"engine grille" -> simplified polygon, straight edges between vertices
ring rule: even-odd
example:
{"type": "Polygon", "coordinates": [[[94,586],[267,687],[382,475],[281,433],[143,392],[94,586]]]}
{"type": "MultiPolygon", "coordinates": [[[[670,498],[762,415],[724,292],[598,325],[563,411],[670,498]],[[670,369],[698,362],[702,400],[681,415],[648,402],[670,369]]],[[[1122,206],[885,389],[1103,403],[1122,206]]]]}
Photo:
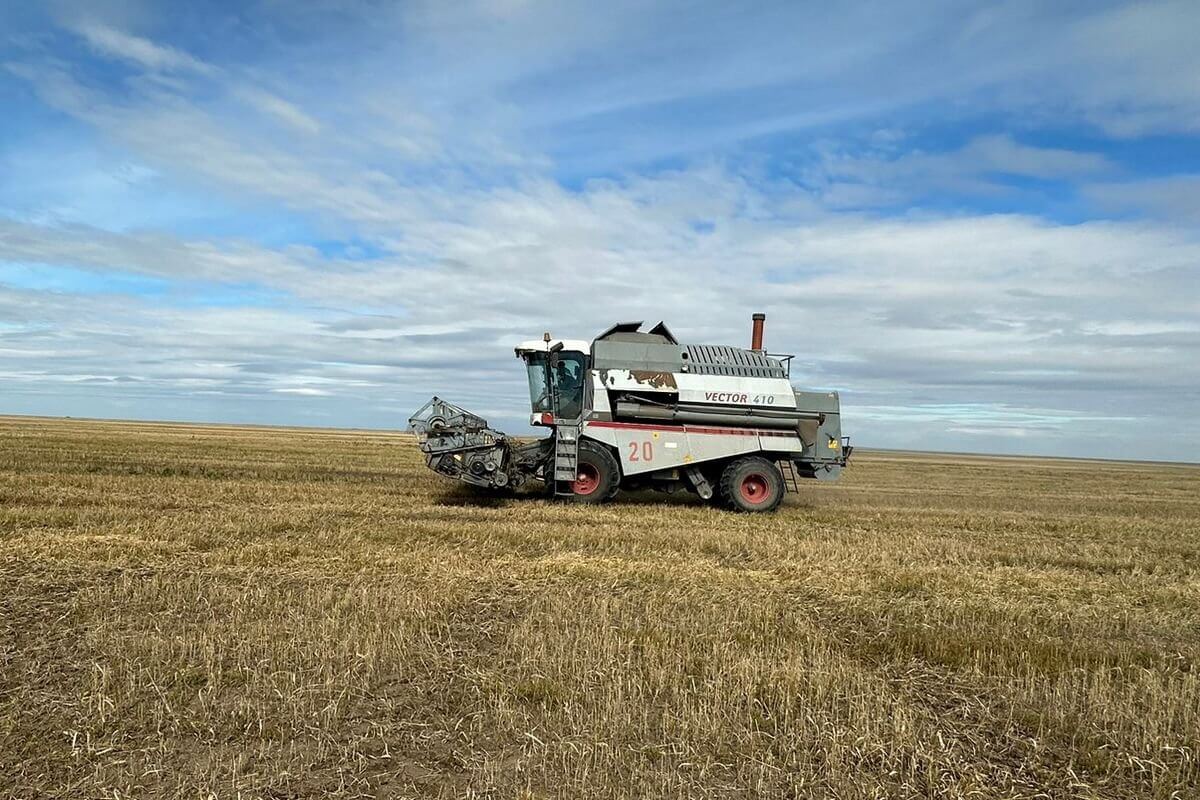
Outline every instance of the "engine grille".
{"type": "Polygon", "coordinates": [[[788,375],[781,362],[774,358],[758,352],[730,346],[696,345],[687,345],[684,349],[686,356],[687,371],[693,374],[750,377],[784,378],[788,375]]]}

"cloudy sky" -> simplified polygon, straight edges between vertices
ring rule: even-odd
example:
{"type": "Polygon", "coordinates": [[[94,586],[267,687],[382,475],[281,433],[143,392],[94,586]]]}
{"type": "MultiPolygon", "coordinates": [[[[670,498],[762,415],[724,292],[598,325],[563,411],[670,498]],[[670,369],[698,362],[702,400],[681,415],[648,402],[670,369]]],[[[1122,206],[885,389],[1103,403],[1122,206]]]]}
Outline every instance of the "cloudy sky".
{"type": "Polygon", "coordinates": [[[794,383],[842,390],[845,429],[866,446],[1200,461],[1200,6],[1193,1],[1128,3],[743,3],[501,0],[389,3],[366,0],[28,3],[0,0],[0,413],[11,413],[403,428],[408,414],[436,391],[519,433],[528,399],[511,345],[544,332],[589,339],[614,321],[663,319],[686,340],[744,344],[752,311],[766,311],[768,348],[796,354],[794,383]]]}

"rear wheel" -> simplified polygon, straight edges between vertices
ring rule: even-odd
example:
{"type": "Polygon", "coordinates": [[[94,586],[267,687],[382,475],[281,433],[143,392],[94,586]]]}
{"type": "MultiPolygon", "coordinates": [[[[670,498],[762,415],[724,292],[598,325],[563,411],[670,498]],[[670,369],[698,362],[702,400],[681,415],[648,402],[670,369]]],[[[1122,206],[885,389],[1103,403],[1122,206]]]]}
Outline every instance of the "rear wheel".
{"type": "Polygon", "coordinates": [[[621,481],[619,465],[615,457],[607,448],[585,439],[579,442],[577,462],[576,479],[572,484],[575,502],[596,503],[608,501],[617,493],[621,481]]]}
{"type": "Polygon", "coordinates": [[[782,502],[785,490],[782,474],[777,465],[761,457],[753,456],[738,459],[728,464],[723,471],[720,480],[720,496],[724,505],[736,511],[747,512],[773,512],[782,502]]]}

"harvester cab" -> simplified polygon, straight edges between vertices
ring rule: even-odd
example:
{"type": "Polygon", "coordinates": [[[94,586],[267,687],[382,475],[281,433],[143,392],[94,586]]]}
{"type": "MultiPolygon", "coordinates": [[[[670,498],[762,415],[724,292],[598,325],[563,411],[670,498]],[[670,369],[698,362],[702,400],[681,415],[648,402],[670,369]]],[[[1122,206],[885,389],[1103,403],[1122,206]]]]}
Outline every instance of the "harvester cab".
{"type": "Polygon", "coordinates": [[[640,323],[619,323],[590,341],[551,338],[521,342],[514,350],[525,365],[530,395],[530,424],[552,430],[544,439],[524,442],[488,428],[485,420],[435,397],[409,420],[431,469],[475,486],[508,490],[539,480],[550,492],[581,502],[602,502],[623,489],[686,490],[735,510],[754,512],[775,510],[788,490],[796,490],[798,478],[836,479],[853,451],[841,429],[838,393],[795,390],[790,383],[790,356],[769,355],[762,346],[764,315],[755,314],[751,347],[680,344],[664,323],[642,332],[640,323]]]}
{"type": "Polygon", "coordinates": [[[515,348],[516,356],[525,362],[531,401],[531,424],[537,426],[553,426],[556,420],[578,420],[583,412],[590,359],[588,342],[581,340],[553,340],[547,332],[542,339],[523,342],[515,348]]]}

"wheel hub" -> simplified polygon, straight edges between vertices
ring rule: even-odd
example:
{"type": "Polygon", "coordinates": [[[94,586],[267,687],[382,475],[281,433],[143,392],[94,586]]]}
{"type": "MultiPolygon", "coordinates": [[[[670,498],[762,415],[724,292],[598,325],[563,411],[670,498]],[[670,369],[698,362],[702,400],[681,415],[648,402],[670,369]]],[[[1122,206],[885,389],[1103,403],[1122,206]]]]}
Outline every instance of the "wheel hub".
{"type": "Polygon", "coordinates": [[[764,476],[755,473],[745,476],[740,483],[739,488],[742,499],[749,503],[756,504],[762,503],[768,500],[771,492],[769,483],[764,476]]]}
{"type": "Polygon", "coordinates": [[[572,485],[573,491],[576,495],[589,495],[595,492],[599,486],[600,482],[600,476],[599,471],[594,465],[585,463],[579,463],[577,469],[577,473],[576,478],[572,485]]]}

